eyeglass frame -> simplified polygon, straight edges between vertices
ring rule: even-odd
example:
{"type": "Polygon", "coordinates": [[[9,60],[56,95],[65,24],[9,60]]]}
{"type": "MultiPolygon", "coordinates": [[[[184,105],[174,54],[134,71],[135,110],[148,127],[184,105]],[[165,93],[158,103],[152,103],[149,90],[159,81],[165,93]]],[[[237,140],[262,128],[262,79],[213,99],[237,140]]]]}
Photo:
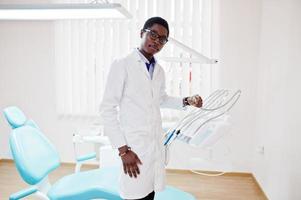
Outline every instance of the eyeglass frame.
{"type": "Polygon", "coordinates": [[[150,33],[150,38],[153,40],[159,39],[159,43],[162,45],[164,45],[168,42],[168,38],[164,36],[160,36],[159,34],[152,30],[148,29],[144,29],[142,30],[148,33],[150,33]],[[163,37],[165,40],[162,40],[163,37]]]}

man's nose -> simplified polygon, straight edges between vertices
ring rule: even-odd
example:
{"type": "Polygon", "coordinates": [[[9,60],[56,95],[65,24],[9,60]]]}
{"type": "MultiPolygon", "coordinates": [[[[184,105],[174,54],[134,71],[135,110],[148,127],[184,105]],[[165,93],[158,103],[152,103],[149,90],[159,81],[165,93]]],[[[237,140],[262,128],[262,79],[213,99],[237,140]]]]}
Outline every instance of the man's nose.
{"type": "Polygon", "coordinates": [[[161,45],[160,40],[160,38],[157,38],[154,40],[157,45],[161,45]]]}

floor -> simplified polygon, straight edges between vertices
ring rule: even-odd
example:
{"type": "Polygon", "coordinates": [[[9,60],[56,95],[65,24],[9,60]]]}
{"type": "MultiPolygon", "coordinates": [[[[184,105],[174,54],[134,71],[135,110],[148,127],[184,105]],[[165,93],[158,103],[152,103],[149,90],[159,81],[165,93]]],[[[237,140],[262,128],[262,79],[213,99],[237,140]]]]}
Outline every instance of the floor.
{"type": "MultiPolygon", "coordinates": [[[[167,180],[168,184],[176,187],[192,194],[199,200],[267,200],[267,199],[251,174],[236,173],[226,174],[222,176],[214,177],[201,176],[188,171],[178,170],[167,170],[167,180]]],[[[9,195],[27,187],[26,183],[22,181],[18,174],[13,162],[11,161],[2,160],[0,163],[0,200],[4,200],[9,199],[9,195]]],[[[52,183],[59,179],[59,177],[72,173],[74,169],[74,165],[70,164],[64,164],[50,175],[50,180],[52,183]]],[[[93,166],[84,166],[84,171],[95,167],[93,166]]],[[[34,200],[38,198],[25,198],[28,199],[34,200]]]]}

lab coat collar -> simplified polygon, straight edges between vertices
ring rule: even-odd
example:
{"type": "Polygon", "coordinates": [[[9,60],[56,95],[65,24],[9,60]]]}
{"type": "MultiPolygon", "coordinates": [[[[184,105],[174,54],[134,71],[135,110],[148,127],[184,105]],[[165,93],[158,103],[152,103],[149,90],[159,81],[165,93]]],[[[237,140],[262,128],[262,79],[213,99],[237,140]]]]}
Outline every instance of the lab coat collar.
{"type": "Polygon", "coordinates": [[[153,57],[150,62],[141,52],[140,52],[138,48],[136,48],[135,51],[139,53],[138,54],[144,62],[145,63],[149,64],[152,63],[156,64],[157,61],[153,55],[153,57]]]}
{"type": "Polygon", "coordinates": [[[154,70],[153,74],[153,78],[151,79],[150,75],[145,65],[146,61],[148,64],[149,62],[145,57],[138,49],[139,48],[135,48],[133,52],[133,55],[134,53],[136,60],[137,58],[137,62],[139,62],[141,67],[138,68],[144,72],[144,74],[149,78],[147,79],[154,80],[156,76],[156,75],[158,72],[158,67],[156,67],[157,65],[157,61],[154,57],[155,61],[154,70]]]}

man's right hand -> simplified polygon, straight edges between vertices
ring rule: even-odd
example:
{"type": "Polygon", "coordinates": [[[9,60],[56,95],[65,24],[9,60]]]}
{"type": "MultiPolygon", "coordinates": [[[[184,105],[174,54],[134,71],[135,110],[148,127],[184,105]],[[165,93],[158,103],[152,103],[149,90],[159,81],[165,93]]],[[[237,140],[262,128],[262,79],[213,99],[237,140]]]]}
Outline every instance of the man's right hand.
{"type": "Polygon", "coordinates": [[[133,177],[134,175],[135,179],[140,173],[140,171],[138,165],[138,164],[142,164],[142,163],[136,153],[131,150],[127,150],[130,148],[128,146],[124,146],[119,148],[119,153],[120,153],[123,165],[124,173],[130,175],[128,176],[133,177]]]}

